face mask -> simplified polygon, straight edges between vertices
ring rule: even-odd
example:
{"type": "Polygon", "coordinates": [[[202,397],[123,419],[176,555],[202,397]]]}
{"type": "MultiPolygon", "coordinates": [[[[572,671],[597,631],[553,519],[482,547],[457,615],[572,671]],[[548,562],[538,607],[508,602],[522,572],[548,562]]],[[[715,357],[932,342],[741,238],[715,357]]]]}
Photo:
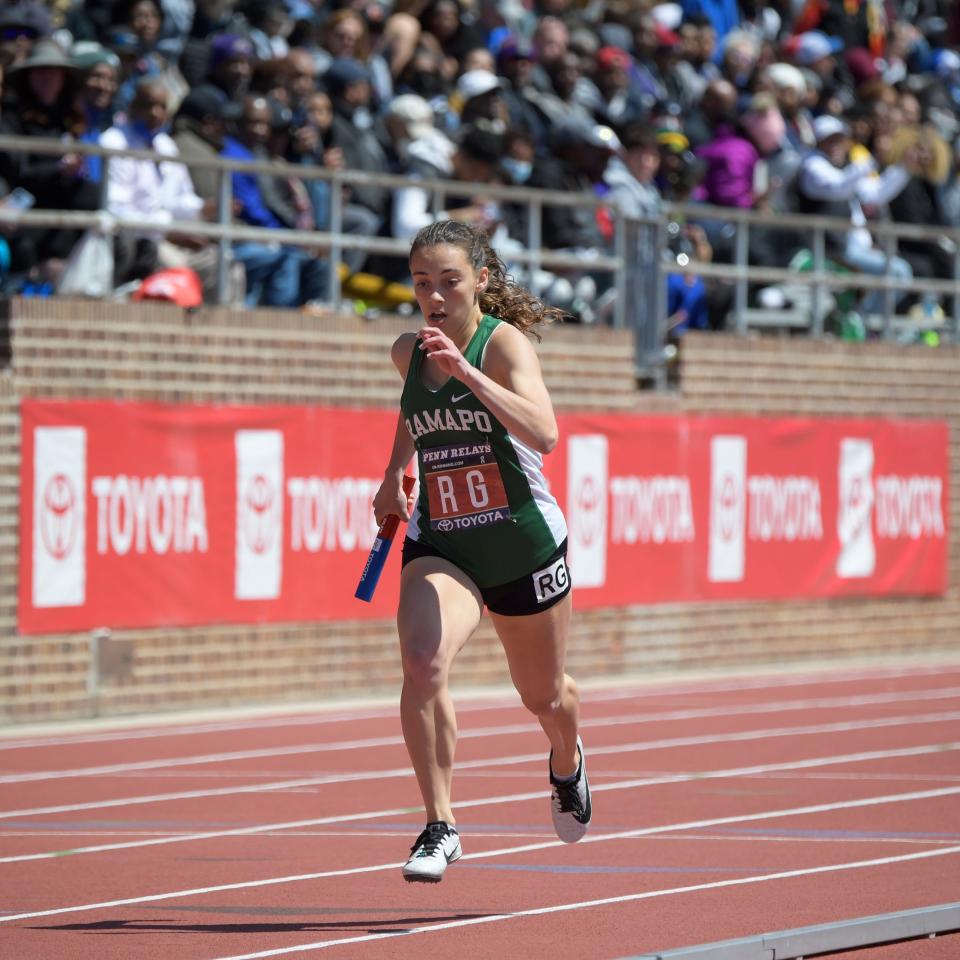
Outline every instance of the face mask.
{"type": "Polygon", "coordinates": [[[525,161],[511,157],[504,157],[501,162],[504,169],[514,184],[522,185],[528,181],[532,173],[533,165],[531,161],[525,161]]]}

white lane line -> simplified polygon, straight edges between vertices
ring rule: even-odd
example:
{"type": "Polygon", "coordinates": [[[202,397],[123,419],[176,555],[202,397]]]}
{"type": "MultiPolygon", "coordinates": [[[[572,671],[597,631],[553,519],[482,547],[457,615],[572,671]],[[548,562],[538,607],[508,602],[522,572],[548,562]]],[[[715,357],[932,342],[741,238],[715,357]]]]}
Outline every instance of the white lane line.
{"type": "Polygon", "coordinates": [[[259,960],[291,954],[420,934],[438,932],[457,928],[584,909],[615,905],[657,898],[836,872],[870,868],[960,853],[960,846],[952,848],[857,861],[824,865],[750,877],[744,877],[597,899],[515,911],[507,914],[500,914],[450,921],[393,931],[301,944],[294,946],[217,958],[217,960],[259,960]]]}
{"type": "MultiPolygon", "coordinates": [[[[603,834],[589,834],[581,840],[581,844],[633,839],[660,834],[725,825],[801,816],[894,803],[919,801],[960,794],[960,787],[864,798],[718,818],[705,819],[603,834]]],[[[401,868],[404,861],[260,879],[201,887],[79,905],[74,905],[0,916],[0,923],[50,916],[84,912],[130,905],[178,899],[234,890],[262,888],[278,885],[386,871],[401,868]]],[[[549,840],[464,855],[463,860],[479,860],[564,847],[563,840],[549,840]]]]}
{"type": "MultiPolygon", "coordinates": [[[[383,777],[409,775],[409,767],[401,767],[393,771],[383,770],[364,773],[335,774],[216,788],[210,788],[127,797],[77,803],[0,811],[1,819],[127,806],[182,800],[277,791],[338,783],[355,782],[383,777]]],[[[607,746],[591,747],[591,754],[613,754],[755,740],[776,737],[801,736],[943,722],[960,719],[960,711],[815,725],[764,729],[722,734],[660,739],[607,746]]],[[[457,770],[472,770],[542,761],[544,755],[540,753],[458,762],[457,770]]],[[[589,721],[581,724],[584,729],[605,726],[606,722],[589,721]]],[[[473,736],[494,735],[475,730],[473,736]]],[[[391,740],[394,745],[402,744],[402,737],[391,740]]],[[[470,739],[469,733],[459,739],[470,739]]]]}
{"type": "MultiPolygon", "coordinates": [[[[640,788],[686,782],[763,775],[774,771],[807,769],[843,763],[855,763],[882,759],[940,753],[960,748],[960,744],[936,744],[920,747],[865,752],[718,770],[667,774],[655,777],[633,778],[617,782],[591,785],[593,792],[640,788]]],[[[176,843],[202,841],[233,836],[249,836],[268,832],[350,821],[368,820],[420,812],[420,808],[406,807],[360,813],[349,813],[311,819],[267,824],[144,840],[105,844],[32,854],[14,855],[0,858],[0,864],[53,859],[70,856],[176,843]]],[[[458,809],[538,799],[547,795],[545,789],[457,802],[458,809]]],[[[960,792],[959,787],[950,789],[960,792]]]]}
{"type": "MultiPolygon", "coordinates": [[[[122,729],[92,730],[87,733],[38,735],[25,739],[13,731],[0,731],[0,751],[76,744],[148,739],[197,734],[347,722],[394,717],[396,706],[377,708],[367,706],[328,712],[308,704],[303,704],[288,714],[270,714],[266,709],[247,711],[233,719],[198,720],[192,723],[159,722],[153,717],[154,725],[137,726],[133,724],[122,729]]],[[[638,682],[625,688],[582,683],[581,695],[585,704],[651,697],[672,697],[746,691],[783,689],[828,683],[834,685],[894,678],[906,680],[922,677],[958,673],[960,664],[943,663],[936,666],[855,670],[850,672],[820,671],[787,675],[777,674],[727,680],[702,677],[698,681],[664,685],[638,682]]],[[[498,696],[496,692],[474,692],[479,695],[459,699],[457,712],[463,714],[520,706],[513,692],[498,696]]],[[[904,692],[885,695],[892,701],[911,692],[904,692]]]]}
{"type": "MultiPolygon", "coordinates": [[[[242,760],[383,747],[403,744],[402,737],[392,736],[292,745],[149,760],[71,769],[47,770],[13,773],[0,776],[0,784],[93,776],[242,760]]],[[[581,725],[587,728],[731,716],[735,717],[816,709],[851,708],[861,706],[949,699],[960,700],[960,687],[953,687],[904,697],[893,693],[862,697],[824,698],[787,702],[773,701],[736,708],[709,708],[671,711],[667,713],[646,712],[584,720],[581,725]]],[[[459,740],[539,731],[539,726],[532,721],[508,725],[461,730],[459,740]]]]}

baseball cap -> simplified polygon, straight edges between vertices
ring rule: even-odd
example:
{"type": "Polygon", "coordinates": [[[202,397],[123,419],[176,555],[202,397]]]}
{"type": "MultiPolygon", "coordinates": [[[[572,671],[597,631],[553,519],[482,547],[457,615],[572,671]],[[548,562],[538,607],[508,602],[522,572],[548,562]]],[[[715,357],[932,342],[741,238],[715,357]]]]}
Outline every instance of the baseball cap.
{"type": "Polygon", "coordinates": [[[238,116],[241,110],[240,105],[231,100],[222,90],[210,84],[201,84],[191,90],[182,101],[178,110],[178,116],[184,116],[199,121],[211,116],[225,120],[238,116]]]}
{"type": "Polygon", "coordinates": [[[510,35],[503,40],[497,51],[497,60],[536,60],[536,51],[532,42],[522,37],[510,35]]]}
{"type": "Polygon", "coordinates": [[[621,149],[621,144],[615,132],[610,127],[579,118],[573,118],[557,125],[553,134],[554,145],[559,148],[563,147],[583,145],[605,150],[614,153],[621,149]]]}
{"type": "Polygon", "coordinates": [[[464,102],[498,89],[502,86],[500,78],[488,70],[476,69],[464,73],[457,82],[456,90],[464,102]]]}
{"type": "Polygon", "coordinates": [[[631,64],[631,58],[627,51],[615,46],[610,45],[599,48],[596,57],[596,64],[599,69],[606,70],[617,68],[628,69],[631,64]]]}
{"type": "Polygon", "coordinates": [[[659,48],[672,48],[678,46],[681,42],[680,36],[674,31],[670,29],[663,23],[659,21],[654,21],[654,33],[659,48]]]}
{"type": "Polygon", "coordinates": [[[684,17],[684,12],[681,4],[672,2],[656,4],[651,10],[650,14],[656,22],[661,24],[669,30],[677,30],[680,26],[684,17]]]}
{"type": "Polygon", "coordinates": [[[806,81],[803,73],[796,67],[788,63],[776,62],[766,67],[764,73],[767,79],[777,88],[794,90],[801,94],[805,94],[807,89],[806,81]]]}
{"type": "Polygon", "coordinates": [[[247,38],[236,34],[225,33],[214,36],[211,42],[211,65],[216,66],[226,61],[240,59],[251,59],[254,54],[253,44],[247,38]]]}
{"type": "Polygon", "coordinates": [[[793,56],[798,65],[808,66],[826,57],[831,56],[843,48],[843,41],[838,38],[829,36],[819,31],[811,30],[797,36],[792,43],[793,56]]]}
{"type": "Polygon", "coordinates": [[[835,116],[826,114],[817,117],[813,120],[812,127],[815,138],[818,143],[831,137],[838,135],[849,136],[850,132],[849,126],[844,122],[835,116]]]}
{"type": "Polygon", "coordinates": [[[426,135],[435,128],[433,108],[425,98],[415,94],[401,94],[392,99],[386,109],[386,117],[395,117],[403,122],[411,139],[417,139],[426,135]]]}
{"type": "Polygon", "coordinates": [[[352,83],[363,82],[370,82],[371,78],[370,70],[359,60],[347,57],[341,57],[333,60],[321,79],[322,83],[333,90],[341,90],[352,83]]]}
{"type": "Polygon", "coordinates": [[[114,70],[120,70],[120,62],[116,53],[104,46],[94,41],[79,41],[74,43],[70,50],[70,55],[75,65],[80,69],[86,71],[102,63],[108,64],[114,70]]]}

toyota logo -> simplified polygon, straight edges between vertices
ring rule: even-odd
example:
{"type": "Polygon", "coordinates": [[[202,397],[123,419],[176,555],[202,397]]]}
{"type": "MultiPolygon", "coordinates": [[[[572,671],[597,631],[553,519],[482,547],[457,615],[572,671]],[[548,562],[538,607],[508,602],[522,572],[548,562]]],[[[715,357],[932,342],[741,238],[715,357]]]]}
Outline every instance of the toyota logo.
{"type": "Polygon", "coordinates": [[[272,546],[275,535],[273,512],[275,493],[273,485],[267,477],[257,473],[249,479],[245,492],[246,518],[245,527],[247,543],[251,551],[258,554],[264,553],[272,546]]]}
{"type": "Polygon", "coordinates": [[[449,532],[454,529],[454,525],[452,521],[448,519],[444,519],[437,522],[438,529],[444,532],[449,532]]]}
{"type": "Polygon", "coordinates": [[[852,539],[858,536],[865,527],[869,512],[869,505],[862,476],[854,476],[847,485],[845,500],[845,509],[847,521],[850,525],[850,538],[852,539]]]}
{"type": "Polygon", "coordinates": [[[587,547],[591,546],[600,534],[602,526],[602,502],[601,493],[593,477],[588,475],[583,477],[576,493],[575,501],[577,509],[577,531],[579,539],[583,546],[587,547]]]}
{"type": "Polygon", "coordinates": [[[736,521],[738,509],[738,496],[736,482],[732,475],[728,474],[723,477],[717,502],[719,527],[721,537],[725,540],[731,540],[734,536],[734,525],[736,521]]]}
{"type": "Polygon", "coordinates": [[[76,539],[78,520],[76,491],[69,478],[63,474],[55,474],[48,480],[41,499],[40,531],[44,545],[50,555],[57,560],[62,560],[68,556],[72,549],[76,539]]]}

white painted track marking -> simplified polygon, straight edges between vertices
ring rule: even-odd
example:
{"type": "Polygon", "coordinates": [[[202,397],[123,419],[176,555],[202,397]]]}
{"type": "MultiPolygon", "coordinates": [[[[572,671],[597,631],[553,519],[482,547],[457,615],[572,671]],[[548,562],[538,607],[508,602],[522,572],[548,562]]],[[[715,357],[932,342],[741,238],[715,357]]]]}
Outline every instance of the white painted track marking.
{"type": "MultiPolygon", "coordinates": [[[[0,864],[61,858],[65,856],[206,840],[234,836],[244,836],[298,829],[304,827],[396,816],[411,812],[411,807],[357,813],[353,812],[306,820],[276,823],[192,834],[177,834],[133,841],[119,842],[31,854],[14,855],[0,858],[0,864]]],[[[780,764],[728,769],[709,772],[699,771],[683,774],[670,774],[652,778],[632,779],[619,783],[592,784],[593,792],[626,788],[638,788],[707,779],[715,779],[762,775],[780,771],[802,769],[833,764],[935,754],[954,749],[960,749],[960,744],[935,744],[918,747],[817,758],[812,760],[788,761],[780,764]]],[[[546,796],[546,790],[457,802],[458,809],[529,800],[546,796]]],[[[406,774],[412,776],[412,770],[407,769],[406,774]]]]}
{"type": "MultiPolygon", "coordinates": [[[[145,718],[113,718],[109,720],[87,721],[101,724],[129,722],[130,726],[119,729],[92,730],[87,733],[39,735],[24,739],[15,728],[0,731],[0,751],[74,744],[162,738],[185,735],[347,722],[396,716],[396,705],[381,708],[359,707],[354,711],[328,710],[304,702],[288,714],[275,715],[265,710],[253,720],[245,710],[237,719],[211,719],[182,724],[173,717],[150,717],[154,726],[138,726],[145,718]]],[[[761,689],[769,690],[816,685],[919,678],[960,672],[960,664],[947,662],[935,666],[903,669],[895,667],[844,672],[826,671],[769,675],[729,680],[706,677],[697,682],[661,685],[650,683],[619,688],[581,683],[581,693],[585,704],[599,703],[650,696],[675,697],[693,694],[705,695],[761,689]]],[[[497,696],[482,692],[479,697],[458,697],[458,713],[463,714],[520,706],[515,695],[497,696]]],[[[905,694],[880,694],[896,700],[905,694]]],[[[838,698],[838,705],[849,698],[838,698]]]]}
{"type": "MultiPolygon", "coordinates": [[[[939,753],[960,748],[960,744],[935,744],[922,747],[866,752],[719,770],[666,775],[648,778],[634,778],[618,782],[592,784],[593,793],[625,789],[633,789],[685,782],[755,776],[786,770],[808,769],[827,765],[939,753]]],[[[342,814],[306,820],[266,824],[216,831],[96,845],[42,853],[17,855],[0,858],[0,863],[14,863],[39,860],[58,859],[69,856],[186,842],[195,842],[234,836],[246,836],[348,821],[371,820],[413,812],[410,807],[387,810],[342,814]]],[[[546,790],[458,801],[458,809],[494,805],[538,799],[547,795],[546,790]]]]}
{"type": "MultiPolygon", "coordinates": [[[[588,834],[578,843],[583,844],[607,842],[708,827],[807,815],[893,803],[917,801],[960,794],[960,787],[881,796],[718,818],[699,820],[603,834],[588,834]]],[[[50,916],[85,912],[103,909],[198,896],[220,892],[256,888],[399,869],[404,862],[398,862],[216,885],[79,905],[68,906],[1,916],[0,923],[50,916]]],[[[479,860],[567,846],[559,839],[463,855],[463,860],[479,860]]],[[[925,852],[928,856],[960,852],[960,846],[925,852]]],[[[899,858],[918,858],[917,853],[899,858]]]]}
{"type": "MultiPolygon", "coordinates": [[[[129,806],[172,801],[285,790],[336,783],[343,783],[411,774],[410,767],[364,773],[337,774],[218,788],[212,788],[119,798],[70,804],[0,811],[0,819],[129,806]]],[[[917,715],[864,721],[746,731],[736,733],[642,741],[605,747],[591,747],[591,753],[599,755],[632,751],[637,752],[731,742],[740,742],[777,737],[811,735],[829,732],[845,732],[883,727],[943,722],[960,718],[960,712],[917,715]]],[[[540,753],[457,762],[456,770],[462,771],[533,762],[542,762],[544,755],[540,753]]]]}
{"type": "MultiPolygon", "coordinates": [[[[382,747],[403,745],[402,737],[391,736],[284,746],[149,760],[71,769],[47,770],[0,775],[0,784],[93,776],[243,760],[382,747]]],[[[642,713],[586,719],[580,724],[584,729],[653,722],[788,712],[800,710],[848,708],[860,706],[960,698],[960,686],[903,697],[892,695],[858,698],[832,698],[784,702],[775,701],[738,708],[715,708],[673,711],[666,713],[642,713]]],[[[540,731],[540,726],[531,721],[517,724],[461,730],[457,738],[462,740],[540,731]]]]}
{"type": "Polygon", "coordinates": [[[959,847],[866,860],[813,867],[743,878],[739,878],[591,900],[516,911],[508,914],[502,914],[451,921],[389,932],[315,942],[239,955],[217,958],[217,960],[260,960],[292,954],[413,935],[444,931],[462,927],[626,903],[663,897],[836,872],[882,866],[960,853],[959,847]]]}

